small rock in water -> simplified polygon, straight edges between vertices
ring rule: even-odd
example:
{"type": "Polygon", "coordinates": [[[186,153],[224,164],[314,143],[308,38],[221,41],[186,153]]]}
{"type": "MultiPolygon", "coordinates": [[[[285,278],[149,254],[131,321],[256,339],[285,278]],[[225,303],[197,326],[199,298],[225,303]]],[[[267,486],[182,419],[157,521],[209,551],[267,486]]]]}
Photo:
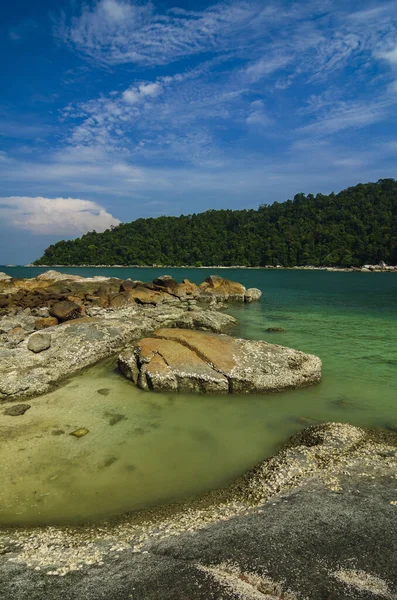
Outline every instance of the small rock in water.
{"type": "Polygon", "coordinates": [[[83,427],[84,428],[80,428],[70,433],[70,435],[72,435],[78,438],[79,438],[83,437],[89,433],[89,431],[88,429],[83,427]]]}
{"type": "Polygon", "coordinates": [[[97,392],[98,393],[101,395],[105,396],[109,395],[110,391],[110,389],[108,388],[100,388],[102,389],[98,389],[97,392]]]}
{"type": "Polygon", "coordinates": [[[31,405],[25,404],[19,404],[9,408],[4,411],[4,415],[11,416],[20,416],[24,414],[30,407],[31,409],[31,405]]]}
{"type": "Polygon", "coordinates": [[[27,348],[34,353],[38,353],[43,351],[51,347],[51,335],[49,334],[36,333],[36,334],[31,335],[28,341],[27,348]]]}
{"type": "Polygon", "coordinates": [[[109,425],[113,426],[114,425],[121,421],[125,420],[128,418],[126,416],[121,414],[111,412],[107,412],[103,414],[105,415],[104,416],[109,419],[109,425]]]}
{"type": "Polygon", "coordinates": [[[266,331],[272,333],[279,333],[284,332],[287,330],[281,327],[270,327],[269,329],[268,327],[266,331]]]}
{"type": "Polygon", "coordinates": [[[110,467],[113,464],[118,460],[117,457],[111,456],[113,457],[108,458],[103,464],[103,467],[108,468],[106,467],[110,467]]]}
{"type": "Polygon", "coordinates": [[[395,433],[397,433],[397,423],[387,423],[386,425],[386,429],[395,433]]]}

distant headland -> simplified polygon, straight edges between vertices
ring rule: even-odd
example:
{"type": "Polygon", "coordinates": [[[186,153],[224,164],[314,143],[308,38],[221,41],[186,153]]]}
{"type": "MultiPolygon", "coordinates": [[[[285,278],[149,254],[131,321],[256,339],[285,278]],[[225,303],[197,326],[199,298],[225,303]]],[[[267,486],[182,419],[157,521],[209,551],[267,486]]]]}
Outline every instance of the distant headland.
{"type": "MultiPolygon", "coordinates": [[[[48,247],[41,258],[34,262],[34,266],[123,266],[200,267],[206,265],[213,267],[320,268],[355,269],[373,271],[386,269],[386,264],[397,266],[397,183],[394,179],[382,179],[375,183],[359,184],[335,194],[296,194],[293,200],[261,206],[256,210],[211,210],[198,214],[139,219],[130,223],[124,223],[100,233],[92,231],[74,240],[62,240],[48,247]]],[[[392,272],[396,267],[388,267],[392,272]]]]}

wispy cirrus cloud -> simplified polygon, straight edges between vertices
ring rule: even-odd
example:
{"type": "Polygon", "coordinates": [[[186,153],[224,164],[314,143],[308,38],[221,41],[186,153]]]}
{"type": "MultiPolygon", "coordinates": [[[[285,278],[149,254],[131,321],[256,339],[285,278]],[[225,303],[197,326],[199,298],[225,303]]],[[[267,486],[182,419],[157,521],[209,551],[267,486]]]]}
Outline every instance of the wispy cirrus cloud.
{"type": "Polygon", "coordinates": [[[202,11],[171,10],[165,13],[159,13],[152,2],[137,3],[126,0],[100,0],[93,5],[83,4],[81,14],[69,20],[65,14],[57,24],[56,31],[60,38],[93,58],[112,64],[132,63],[141,64],[166,64],[182,58],[210,51],[223,51],[233,48],[233,36],[244,33],[247,29],[252,32],[257,30],[258,19],[267,13],[269,17],[273,16],[256,2],[248,2],[218,3],[202,11]]]}

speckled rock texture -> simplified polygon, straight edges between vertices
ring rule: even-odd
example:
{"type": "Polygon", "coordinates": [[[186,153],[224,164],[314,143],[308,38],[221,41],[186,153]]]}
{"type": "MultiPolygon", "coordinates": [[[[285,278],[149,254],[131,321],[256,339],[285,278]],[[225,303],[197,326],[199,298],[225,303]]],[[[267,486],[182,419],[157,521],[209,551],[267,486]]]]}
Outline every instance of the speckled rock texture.
{"type": "MultiPolygon", "coordinates": [[[[58,382],[82,369],[118,352],[133,341],[151,333],[161,327],[171,327],[178,322],[180,327],[191,327],[199,323],[212,331],[219,331],[236,323],[235,319],[221,313],[209,311],[188,312],[188,306],[185,302],[181,307],[172,305],[139,305],[127,306],[115,310],[98,308],[97,316],[85,317],[45,328],[45,333],[32,331],[17,344],[12,344],[8,341],[0,345],[0,402],[44,393],[48,391],[58,382]]],[[[3,329],[8,330],[21,320],[17,314],[7,326],[8,317],[3,318],[4,325],[3,329]]],[[[28,318],[25,313],[21,313],[22,323],[28,318]]],[[[35,327],[35,318],[31,327],[35,327]]],[[[91,314],[95,315],[93,308],[91,314]]]]}
{"type": "Polygon", "coordinates": [[[133,345],[131,350],[124,351],[119,358],[119,367],[123,374],[144,390],[214,393],[246,393],[276,391],[318,383],[321,379],[321,362],[318,357],[278,345],[270,344],[263,341],[251,341],[206,332],[164,328],[157,331],[152,337],[143,339],[133,345]]]}
{"type": "Polygon", "coordinates": [[[18,529],[0,532],[0,598],[16,600],[164,600],[395,600],[397,596],[397,435],[370,432],[345,424],[329,423],[312,427],[295,436],[276,456],[263,462],[229,486],[191,501],[131,514],[114,521],[77,527],[18,529]]]}

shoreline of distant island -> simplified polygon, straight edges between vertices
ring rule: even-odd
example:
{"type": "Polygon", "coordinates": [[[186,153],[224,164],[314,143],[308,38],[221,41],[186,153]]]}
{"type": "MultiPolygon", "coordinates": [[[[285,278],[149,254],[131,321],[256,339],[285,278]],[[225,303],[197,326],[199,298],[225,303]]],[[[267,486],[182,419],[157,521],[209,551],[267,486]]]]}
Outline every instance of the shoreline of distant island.
{"type": "Polygon", "coordinates": [[[304,270],[315,271],[338,272],[359,272],[363,273],[383,272],[397,272],[397,265],[387,265],[381,262],[379,265],[364,265],[361,267],[345,267],[304,265],[300,266],[288,266],[276,265],[254,266],[234,265],[230,266],[216,265],[201,266],[189,265],[162,265],[158,264],[146,265],[133,265],[103,264],[98,265],[86,264],[71,264],[36,265],[32,264],[20,265],[4,265],[5,267],[14,268],[103,268],[136,269],[151,269],[155,268],[162,269],[236,269],[259,270],[304,270]]]}

